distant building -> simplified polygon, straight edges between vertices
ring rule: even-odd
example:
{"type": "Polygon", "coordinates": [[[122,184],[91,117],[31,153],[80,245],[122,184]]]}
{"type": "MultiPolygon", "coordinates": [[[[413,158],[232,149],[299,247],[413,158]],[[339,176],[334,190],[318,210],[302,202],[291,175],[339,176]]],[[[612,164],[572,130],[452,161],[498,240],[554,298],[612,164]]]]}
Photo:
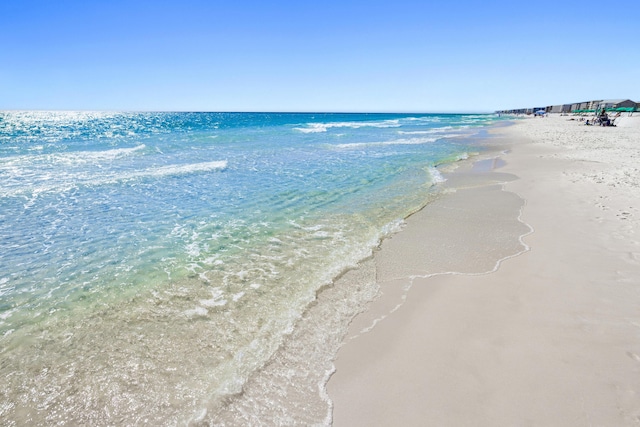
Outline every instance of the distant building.
{"type": "Polygon", "coordinates": [[[592,100],[594,101],[590,101],[587,108],[589,110],[596,110],[598,105],[603,101],[601,100],[592,100]]]}
{"type": "Polygon", "coordinates": [[[615,100],[603,100],[598,103],[597,109],[601,109],[603,108],[607,109],[626,108],[637,108],[637,103],[628,99],[617,99],[615,100]]]}
{"type": "MultiPolygon", "coordinates": [[[[580,102],[569,104],[561,104],[543,107],[524,108],[496,111],[496,113],[507,114],[525,114],[529,115],[541,110],[547,113],[577,113],[594,112],[602,108],[611,109],[621,108],[640,110],[640,104],[628,99],[615,99],[611,100],[595,100],[580,102]]],[[[618,110],[621,111],[628,111],[626,110],[618,110]]]]}

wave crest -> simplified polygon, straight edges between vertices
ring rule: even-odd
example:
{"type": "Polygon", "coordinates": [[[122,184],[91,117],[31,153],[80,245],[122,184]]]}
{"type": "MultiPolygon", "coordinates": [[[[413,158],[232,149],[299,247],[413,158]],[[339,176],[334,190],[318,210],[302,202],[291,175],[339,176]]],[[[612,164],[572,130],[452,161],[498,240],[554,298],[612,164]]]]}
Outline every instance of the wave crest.
{"type": "Polygon", "coordinates": [[[350,149],[366,147],[377,146],[405,145],[417,145],[431,143],[436,141],[440,138],[431,137],[433,138],[420,138],[400,139],[394,140],[373,142],[353,143],[349,143],[334,145],[334,147],[342,149],[350,149]]]}
{"type": "Polygon", "coordinates": [[[352,128],[356,129],[364,127],[389,128],[392,127],[401,127],[399,120],[383,120],[385,121],[371,122],[345,122],[323,123],[307,123],[305,128],[297,127],[293,129],[304,133],[312,133],[327,132],[328,129],[333,128],[352,128]]]}

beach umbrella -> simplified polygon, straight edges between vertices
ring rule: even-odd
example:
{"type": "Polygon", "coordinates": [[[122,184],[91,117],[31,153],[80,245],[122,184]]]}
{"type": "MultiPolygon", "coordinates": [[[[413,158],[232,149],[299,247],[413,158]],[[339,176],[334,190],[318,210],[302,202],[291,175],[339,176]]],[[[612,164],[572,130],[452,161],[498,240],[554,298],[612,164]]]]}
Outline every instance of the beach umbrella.
{"type": "Polygon", "coordinates": [[[539,110],[534,113],[537,115],[542,115],[546,114],[546,111],[544,110],[539,110]]]}

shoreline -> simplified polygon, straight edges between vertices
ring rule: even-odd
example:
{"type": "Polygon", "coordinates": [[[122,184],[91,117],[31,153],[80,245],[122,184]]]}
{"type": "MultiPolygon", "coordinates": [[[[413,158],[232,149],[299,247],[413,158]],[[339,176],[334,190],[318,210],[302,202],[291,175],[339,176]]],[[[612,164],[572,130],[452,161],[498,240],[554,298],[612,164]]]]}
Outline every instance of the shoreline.
{"type": "MultiPolygon", "coordinates": [[[[512,175],[496,173],[486,166],[478,168],[473,165],[494,162],[498,152],[495,144],[487,145],[486,141],[492,137],[485,130],[476,136],[473,145],[478,149],[470,157],[436,166],[437,173],[447,178],[442,182],[438,181],[437,187],[422,207],[404,217],[400,228],[383,237],[370,255],[360,260],[357,265],[346,269],[333,279],[332,283],[318,290],[314,302],[309,305],[290,333],[284,339],[277,351],[264,366],[250,376],[241,393],[235,395],[220,407],[210,408],[206,417],[221,425],[256,424],[278,424],[282,414],[287,414],[292,423],[310,425],[331,425],[333,404],[331,398],[327,393],[327,384],[335,371],[333,361],[354,322],[368,321],[367,316],[378,314],[377,301],[387,304],[390,300],[397,304],[406,296],[406,289],[396,288],[383,290],[378,276],[380,269],[376,262],[380,259],[377,253],[390,241],[406,235],[406,224],[411,222],[425,210],[439,204],[444,193],[468,186],[491,186],[493,192],[499,192],[504,180],[512,179],[512,175]]],[[[491,257],[484,257],[489,269],[495,268],[495,260],[491,257]]],[[[498,129],[506,125],[502,123],[489,127],[498,129]]],[[[194,418],[189,421],[197,424],[200,420],[194,418]]],[[[390,310],[383,306],[384,316],[390,310]]]]}
{"type": "MultiPolygon", "coordinates": [[[[632,142],[640,133],[635,119],[617,129],[582,127],[561,117],[516,121],[513,126],[495,130],[511,149],[500,157],[506,162],[498,171],[517,175],[517,179],[504,183],[505,194],[517,194],[527,202],[519,216],[537,231],[520,238],[532,251],[506,258],[495,272],[481,275],[453,274],[415,278],[402,304],[394,306],[393,297],[384,296],[373,303],[379,307],[352,322],[349,334],[335,361],[336,371],[326,387],[333,402],[333,425],[354,425],[506,425],[521,424],[566,425],[593,422],[603,425],[628,425],[640,421],[640,406],[631,399],[640,391],[640,381],[628,374],[640,372],[640,347],[633,339],[640,324],[637,286],[640,275],[640,251],[632,233],[639,229],[633,200],[639,200],[638,179],[629,174],[634,156],[632,142]],[[612,301],[607,312],[593,318],[605,296],[612,301]],[[629,205],[612,218],[608,204],[629,205]],[[602,155],[603,146],[610,148],[594,174],[594,159],[602,155]],[[620,311],[625,313],[624,325],[612,326],[620,311]],[[360,330],[373,319],[377,325],[361,335],[360,330]],[[612,253],[614,243],[624,248],[612,253]],[[593,380],[593,366],[600,368],[593,380]],[[580,301],[579,313],[572,304],[580,301]]],[[[398,247],[415,253],[417,242],[405,242],[398,247]]],[[[389,247],[395,236],[384,242],[377,258],[384,257],[385,245],[389,247]]],[[[396,236],[408,235],[407,229],[396,236]]]]}
{"type": "Polygon", "coordinates": [[[373,121],[364,116],[361,123],[309,117],[309,123],[297,124],[302,116],[281,118],[230,117],[228,134],[211,145],[209,138],[218,139],[217,117],[197,117],[201,126],[193,129],[182,115],[163,116],[158,128],[136,127],[156,115],[37,115],[12,117],[27,128],[26,134],[7,133],[15,142],[29,142],[42,131],[53,138],[51,147],[8,147],[17,162],[11,169],[20,172],[2,188],[33,195],[26,204],[8,202],[10,217],[25,219],[6,235],[17,243],[9,258],[16,267],[0,290],[9,296],[2,319],[6,383],[0,419],[19,423],[25,421],[105,424],[111,419],[161,421],[193,425],[302,424],[331,424],[331,409],[324,387],[333,371],[332,362],[350,322],[379,292],[372,255],[386,237],[401,230],[405,220],[438,194],[445,164],[466,162],[496,117],[415,117],[373,121]],[[156,164],[194,167],[198,173],[153,175],[156,164]],[[82,241],[83,257],[68,260],[52,279],[52,262],[74,252],[82,241]],[[114,126],[122,131],[115,146],[96,137],[114,126]],[[201,166],[222,160],[234,166],[217,173],[204,173],[201,166]],[[124,176],[127,170],[133,178],[104,185],[113,175],[124,176]],[[55,233],[55,242],[43,234],[40,221],[55,233]],[[35,292],[20,292],[19,287],[38,282],[35,292]],[[84,135],[68,147],[69,131],[84,135]],[[316,135],[300,132],[292,125],[321,131],[316,135]],[[57,170],[61,164],[67,169],[64,175],[37,173],[57,170]],[[93,178],[101,185],[72,187],[93,178]],[[256,142],[238,149],[236,138],[256,142]],[[41,236],[51,245],[38,250],[41,236]],[[264,141],[280,141],[277,151],[264,141]],[[259,126],[265,138],[252,138],[259,126]],[[262,178],[248,186],[248,177],[262,178]],[[148,204],[148,199],[157,200],[160,207],[148,204]],[[49,155],[41,151],[60,151],[59,155],[49,155]]]}

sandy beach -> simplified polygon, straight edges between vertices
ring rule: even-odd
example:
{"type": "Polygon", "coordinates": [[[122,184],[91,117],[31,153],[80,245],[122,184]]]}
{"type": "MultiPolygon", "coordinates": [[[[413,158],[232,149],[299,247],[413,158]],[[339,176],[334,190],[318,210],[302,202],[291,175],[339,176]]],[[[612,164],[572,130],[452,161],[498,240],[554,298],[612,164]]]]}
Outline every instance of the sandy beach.
{"type": "Polygon", "coordinates": [[[328,393],[333,402],[333,426],[502,426],[525,425],[556,426],[631,426],[640,424],[640,116],[618,118],[616,127],[586,126],[568,115],[517,120],[512,126],[496,129],[490,141],[496,147],[493,153],[448,175],[448,192],[407,221],[405,230],[384,241],[374,258],[376,274],[383,295],[353,322],[335,363],[336,371],[328,383],[328,393]]]}

